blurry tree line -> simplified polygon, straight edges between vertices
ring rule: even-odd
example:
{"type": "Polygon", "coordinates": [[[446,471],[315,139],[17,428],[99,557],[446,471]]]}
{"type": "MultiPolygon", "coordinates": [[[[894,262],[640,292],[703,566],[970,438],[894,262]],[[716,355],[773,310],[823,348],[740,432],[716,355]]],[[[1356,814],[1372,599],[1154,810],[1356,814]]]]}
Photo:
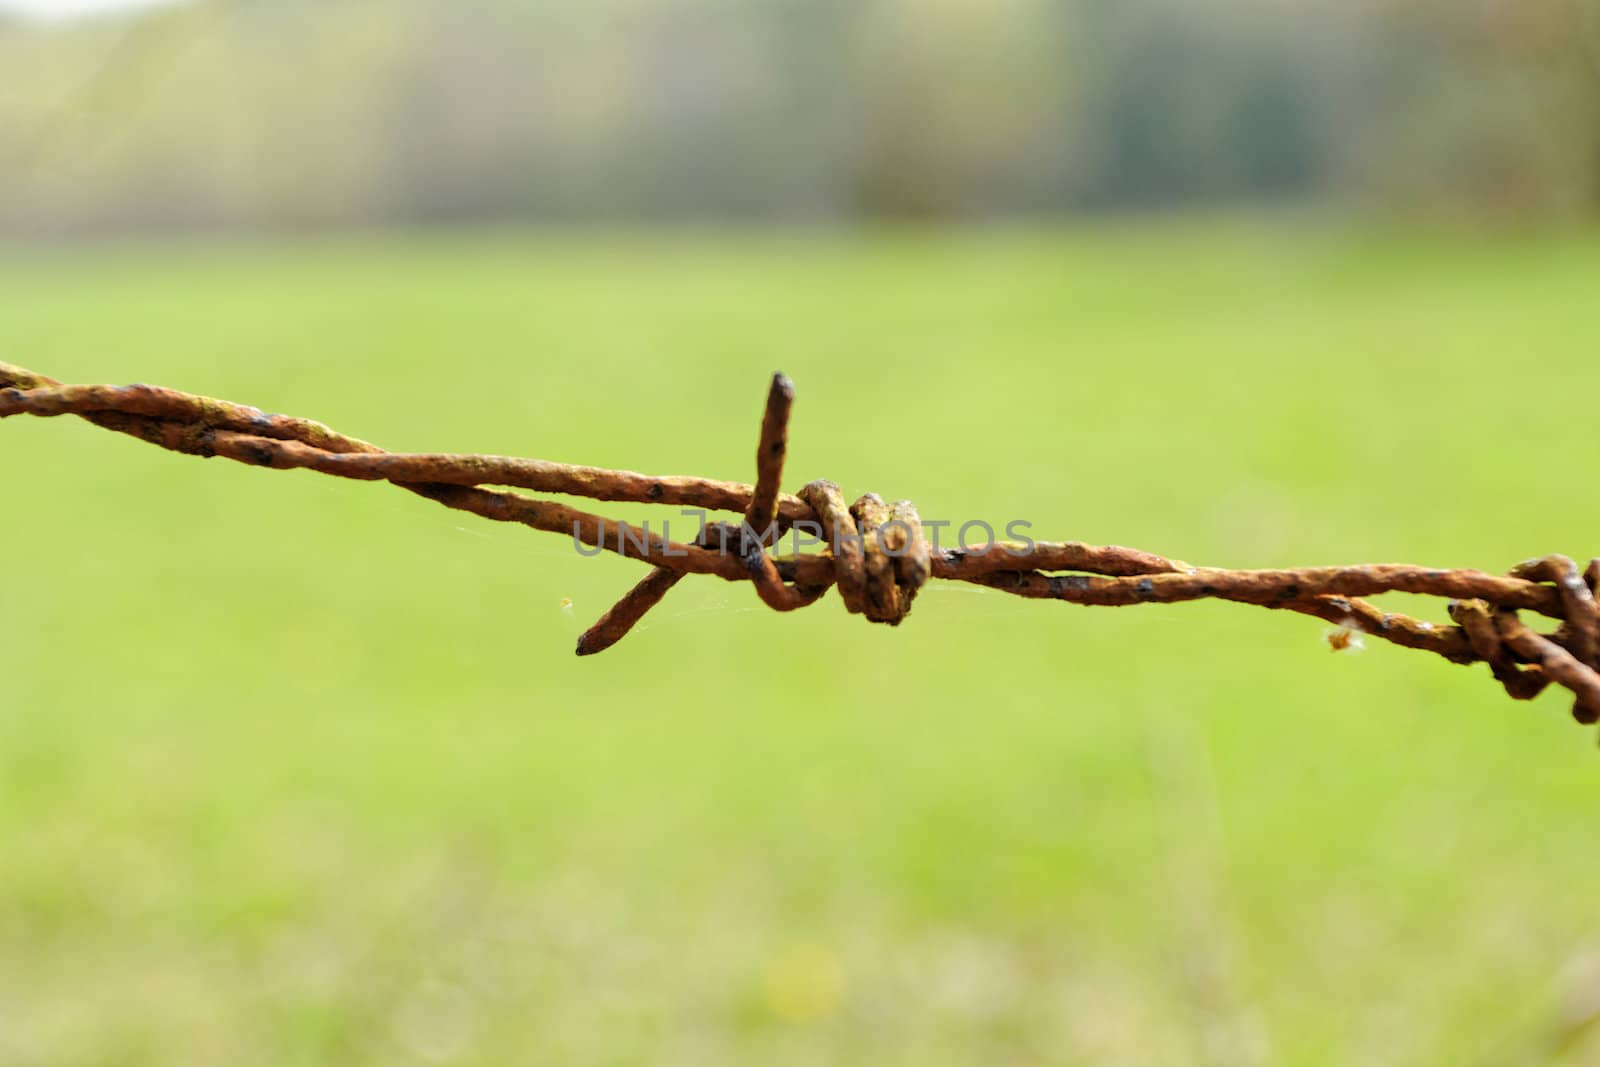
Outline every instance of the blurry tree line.
{"type": "Polygon", "coordinates": [[[536,219],[981,217],[1315,200],[1518,217],[1586,214],[1600,209],[1600,0],[806,0],[386,0],[205,0],[128,17],[69,23],[0,22],[0,228],[42,234],[138,228],[280,228],[536,219]]]}

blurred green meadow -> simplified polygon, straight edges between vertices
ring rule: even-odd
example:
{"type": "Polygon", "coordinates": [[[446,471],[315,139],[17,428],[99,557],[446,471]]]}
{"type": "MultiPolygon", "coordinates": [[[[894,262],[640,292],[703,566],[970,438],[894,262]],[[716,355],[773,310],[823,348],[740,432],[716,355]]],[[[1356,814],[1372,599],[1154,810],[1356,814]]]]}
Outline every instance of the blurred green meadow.
{"type": "MultiPolygon", "coordinates": [[[[930,587],[898,630],[847,617],[836,596],[787,617],[763,609],[747,586],[688,579],[628,640],[594,659],[571,654],[576,635],[641,574],[627,560],[581,558],[567,541],[445,510],[392,488],[171,455],[73,420],[15,419],[0,424],[5,582],[0,638],[0,1063],[43,1064],[1387,1064],[1592,1062],[1585,1024],[1600,995],[1600,854],[1594,849],[1600,754],[1557,694],[1517,705],[1475,669],[1386,646],[1332,656],[1319,621],[1227,604],[1084,610],[952,585],[930,587]]],[[[0,358],[73,382],[149,381],[310,417],[396,450],[475,451],[748,480],[767,375],[780,368],[798,385],[786,488],[819,477],[916,501],[927,518],[1031,521],[1036,537],[1130,544],[1202,564],[1261,566],[1394,560],[1501,570],[1532,554],[1600,552],[1593,399],[1600,386],[1600,238],[1342,232],[1310,224],[1217,221],[976,232],[553,233],[0,249],[0,358]]]]}

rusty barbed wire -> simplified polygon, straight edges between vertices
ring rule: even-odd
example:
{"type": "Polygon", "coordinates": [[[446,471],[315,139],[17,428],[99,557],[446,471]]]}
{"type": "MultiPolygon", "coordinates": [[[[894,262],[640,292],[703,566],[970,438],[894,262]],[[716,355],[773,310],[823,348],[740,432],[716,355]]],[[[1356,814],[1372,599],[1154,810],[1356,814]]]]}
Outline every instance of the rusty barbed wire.
{"type": "Polygon", "coordinates": [[[814,480],[793,496],[781,491],[794,386],[781,373],[772,379],[758,441],[755,484],[627,471],[490,455],[393,453],[315,422],[155,386],[71,385],[0,361],[0,415],[73,416],[176,452],[278,469],[304,469],[356,480],[382,480],[452,508],[553,533],[651,565],[651,571],[578,639],[578,655],[596,654],[617,642],[688,573],[750,582],[763,603],[782,612],[810,605],[835,584],[848,611],[894,626],[905,619],[919,590],[930,580],[962,581],[1017,595],[1096,607],[1218,599],[1311,615],[1340,627],[1328,640],[1337,651],[1354,631],[1464,665],[1483,661],[1512,698],[1532,699],[1553,682],[1574,694],[1573,716],[1583,724],[1600,721],[1600,558],[1581,568],[1567,556],[1549,555],[1519,564],[1503,577],[1476,570],[1385,564],[1257,570],[1199,567],[1137,549],[1073,542],[992,542],[984,552],[931,547],[910,501],[889,504],[871,492],[848,504],[836,483],[814,480]],[[676,505],[739,515],[741,522],[708,522],[692,544],[675,543],[646,529],[509,489],[614,501],[676,505]],[[1445,598],[1452,626],[1381,610],[1363,598],[1400,591],[1445,598]],[[800,523],[821,532],[823,551],[773,555],[767,549],[800,523]],[[1519,619],[1525,610],[1560,622],[1552,632],[1535,631],[1519,619]]]}

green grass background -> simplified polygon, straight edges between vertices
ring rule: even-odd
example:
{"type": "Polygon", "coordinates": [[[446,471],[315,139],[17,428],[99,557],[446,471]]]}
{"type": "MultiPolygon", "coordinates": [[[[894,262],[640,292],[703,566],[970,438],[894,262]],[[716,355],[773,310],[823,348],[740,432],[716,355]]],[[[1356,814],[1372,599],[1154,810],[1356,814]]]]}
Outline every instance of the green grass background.
{"type": "MultiPolygon", "coordinates": [[[[580,558],[566,540],[451,512],[387,487],[173,456],[71,420],[17,419],[0,426],[0,1063],[13,1064],[1424,1064],[1583,1061],[1582,1012],[1600,988],[1600,856],[1595,847],[1600,756],[1559,695],[1513,704],[1485,672],[1381,645],[1331,656],[1319,621],[1226,604],[1087,609],[934,586],[898,630],[847,617],[836,596],[787,617],[763,609],[747,586],[686,580],[637,632],[603,657],[574,658],[575,636],[641,573],[627,560],[580,558]]],[[[1600,553],[1594,399],[1600,386],[1600,242],[1590,237],[1402,236],[1232,222],[949,235],[530,235],[0,251],[0,357],[70,381],[150,381],[310,417],[394,449],[494,452],[748,480],[767,375],[781,368],[797,381],[787,488],[817,477],[918,502],[925,517],[1031,521],[1038,536],[1130,544],[1205,564],[1252,566],[1395,560],[1502,569],[1534,553],[1600,553]]]]}

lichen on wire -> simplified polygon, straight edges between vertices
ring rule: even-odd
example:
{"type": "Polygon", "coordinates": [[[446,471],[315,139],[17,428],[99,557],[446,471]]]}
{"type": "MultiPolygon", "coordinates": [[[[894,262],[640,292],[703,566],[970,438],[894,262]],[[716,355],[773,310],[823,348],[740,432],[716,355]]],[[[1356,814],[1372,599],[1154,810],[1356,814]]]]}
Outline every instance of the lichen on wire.
{"type": "Polygon", "coordinates": [[[1581,568],[1568,556],[1550,555],[1524,562],[1504,576],[1473,570],[1387,564],[1259,570],[1199,567],[1136,549],[1073,542],[993,543],[984,552],[930,546],[914,505],[867,493],[848,505],[835,482],[813,481],[791,496],[781,490],[794,385],[783,375],[773,376],[758,440],[755,485],[695,477],[666,476],[492,455],[392,453],[314,422],[160,387],[70,385],[0,361],[0,417],[72,415],[173,451],[279,469],[301,468],[343,478],[386,481],[451,508],[560,535],[646,563],[652,570],[578,639],[578,655],[599,653],[619,641],[688,573],[751,583],[759,599],[777,611],[790,611],[815,603],[835,584],[848,611],[891,626],[904,621],[919,590],[930,580],[961,581],[1021,596],[1097,607],[1217,599],[1291,611],[1323,619],[1340,628],[1330,642],[1339,649],[1353,631],[1461,664],[1484,662],[1513,699],[1531,699],[1552,683],[1571,691],[1578,722],[1600,722],[1600,558],[1581,568]],[[739,522],[709,522],[689,545],[558,502],[510,489],[610,501],[677,505],[738,516],[739,522]],[[1444,598],[1452,625],[1381,610],[1362,598],[1400,591],[1444,598]],[[769,551],[782,534],[802,523],[821,533],[822,548],[813,553],[769,551]],[[1559,621],[1553,631],[1539,632],[1521,621],[1522,611],[1559,621]]]}

